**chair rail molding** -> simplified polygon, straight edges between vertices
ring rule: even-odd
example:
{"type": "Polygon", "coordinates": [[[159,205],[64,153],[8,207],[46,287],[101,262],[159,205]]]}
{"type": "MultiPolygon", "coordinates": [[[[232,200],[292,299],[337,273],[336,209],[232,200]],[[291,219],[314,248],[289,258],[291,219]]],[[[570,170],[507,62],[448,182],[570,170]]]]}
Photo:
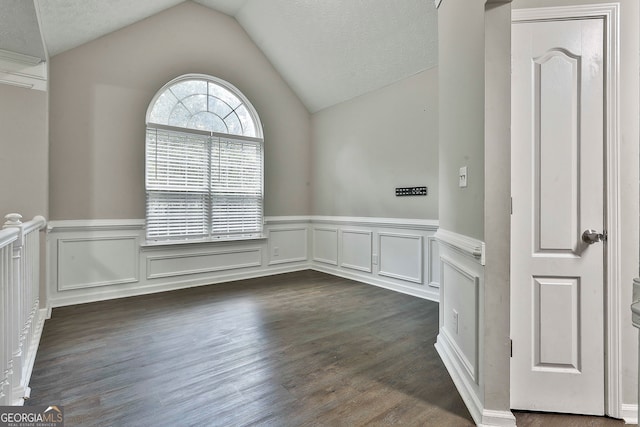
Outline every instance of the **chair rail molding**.
{"type": "Polygon", "coordinates": [[[481,265],[485,266],[485,243],[479,240],[447,230],[439,228],[435,235],[436,240],[440,243],[460,252],[465,255],[472,257],[480,262],[481,265]]]}
{"type": "Polygon", "coordinates": [[[113,220],[58,220],[50,221],[47,225],[47,232],[90,231],[125,230],[142,230],[145,226],[145,220],[141,219],[115,219],[113,220]]]}
{"type": "Polygon", "coordinates": [[[359,226],[377,227],[433,231],[435,232],[439,226],[438,220],[407,219],[399,218],[386,218],[364,217],[327,216],[311,216],[308,220],[312,223],[326,223],[359,226]]]}

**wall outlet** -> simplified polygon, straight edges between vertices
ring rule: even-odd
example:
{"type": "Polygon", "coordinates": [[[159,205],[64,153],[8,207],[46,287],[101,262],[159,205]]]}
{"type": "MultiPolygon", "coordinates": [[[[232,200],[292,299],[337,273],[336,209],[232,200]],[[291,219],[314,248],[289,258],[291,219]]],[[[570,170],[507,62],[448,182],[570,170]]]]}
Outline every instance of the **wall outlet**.
{"type": "Polygon", "coordinates": [[[275,257],[279,256],[279,247],[275,246],[274,248],[273,246],[273,256],[275,257]]]}
{"type": "Polygon", "coordinates": [[[452,321],[453,325],[452,326],[455,333],[456,334],[460,333],[459,332],[459,316],[457,311],[455,310],[453,310],[452,315],[452,321]]]}
{"type": "Polygon", "coordinates": [[[377,265],[378,263],[378,256],[377,254],[373,254],[372,257],[372,261],[373,265],[377,265]]]}
{"type": "Polygon", "coordinates": [[[468,179],[467,166],[466,166],[459,168],[459,187],[463,188],[468,186],[468,179]]]}

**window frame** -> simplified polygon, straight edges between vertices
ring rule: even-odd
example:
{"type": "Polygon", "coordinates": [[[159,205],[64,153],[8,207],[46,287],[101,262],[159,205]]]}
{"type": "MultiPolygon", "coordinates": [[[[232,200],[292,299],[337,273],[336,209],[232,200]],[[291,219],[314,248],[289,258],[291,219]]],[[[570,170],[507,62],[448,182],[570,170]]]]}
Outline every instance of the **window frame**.
{"type": "Polygon", "coordinates": [[[183,75],[173,79],[161,87],[155,94],[148,106],[145,118],[145,233],[145,246],[158,246],[167,245],[225,241],[235,241],[264,239],[264,162],[265,150],[262,124],[255,108],[245,95],[233,85],[219,78],[209,75],[192,73],[183,75]],[[171,236],[148,236],[149,200],[150,192],[159,192],[154,189],[149,189],[147,179],[148,165],[148,134],[150,130],[155,130],[203,136],[209,138],[207,175],[209,173],[208,186],[209,198],[207,207],[208,215],[208,234],[204,237],[189,237],[189,235],[171,236]],[[259,228],[256,232],[220,234],[213,234],[212,214],[214,206],[213,202],[214,196],[211,175],[211,163],[213,159],[211,147],[217,137],[219,142],[224,139],[249,142],[259,144],[260,150],[260,209],[259,228]],[[182,81],[199,80],[219,86],[228,91],[242,102],[232,112],[244,105],[250,116],[256,136],[249,136],[184,127],[174,126],[151,121],[151,115],[160,97],[172,87],[182,81]]]}

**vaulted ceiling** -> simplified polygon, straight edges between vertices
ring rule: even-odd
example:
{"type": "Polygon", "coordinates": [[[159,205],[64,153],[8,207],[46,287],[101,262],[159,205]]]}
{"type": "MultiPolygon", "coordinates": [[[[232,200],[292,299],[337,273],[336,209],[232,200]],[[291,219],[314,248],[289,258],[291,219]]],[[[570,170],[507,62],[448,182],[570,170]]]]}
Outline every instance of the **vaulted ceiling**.
{"type": "MultiPolygon", "coordinates": [[[[437,13],[432,0],[194,0],[198,3],[234,17],[263,52],[312,113],[403,79],[437,65],[437,13]]],[[[0,48],[45,59],[45,52],[53,56],[139,21],[182,2],[184,0],[0,0],[0,48]]]]}

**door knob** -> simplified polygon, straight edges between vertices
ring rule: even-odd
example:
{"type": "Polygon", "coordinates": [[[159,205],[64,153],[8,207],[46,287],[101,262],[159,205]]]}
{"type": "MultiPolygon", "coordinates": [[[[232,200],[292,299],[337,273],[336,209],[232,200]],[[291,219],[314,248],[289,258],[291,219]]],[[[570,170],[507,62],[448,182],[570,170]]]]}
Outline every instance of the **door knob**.
{"type": "Polygon", "coordinates": [[[606,240],[606,232],[602,233],[599,233],[595,230],[592,229],[588,229],[583,232],[582,237],[582,241],[590,245],[598,242],[602,242],[606,240]]]}

